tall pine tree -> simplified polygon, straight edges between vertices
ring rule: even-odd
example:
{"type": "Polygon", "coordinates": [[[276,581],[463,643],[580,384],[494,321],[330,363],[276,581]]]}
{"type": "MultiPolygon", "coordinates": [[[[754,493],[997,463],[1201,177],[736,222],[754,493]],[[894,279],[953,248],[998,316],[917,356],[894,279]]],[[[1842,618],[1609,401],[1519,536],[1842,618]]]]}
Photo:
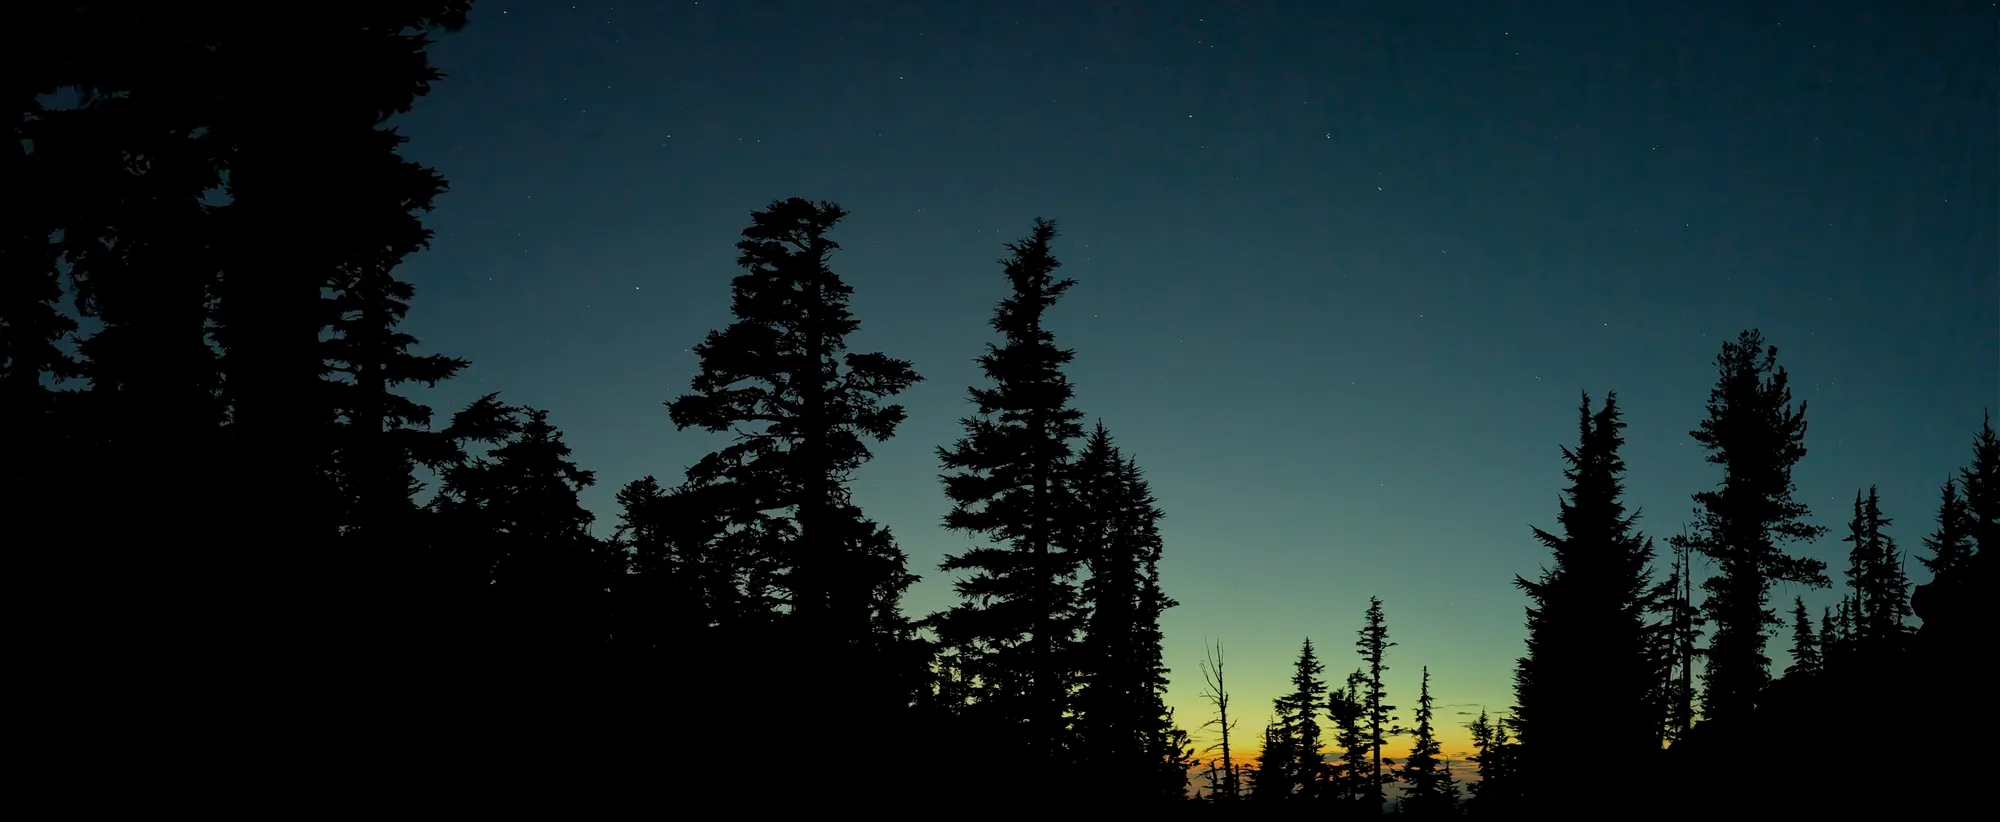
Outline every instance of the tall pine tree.
{"type": "Polygon", "coordinates": [[[878,526],[860,518],[849,500],[848,477],[871,456],[866,442],[887,440],[906,416],[902,406],[882,402],[921,380],[908,362],[877,353],[847,352],[846,340],[860,325],[848,307],[852,289],[828,265],[839,245],[827,235],[847,214],[838,204],[791,197],[754,212],[737,245],[742,273],[731,282],[733,324],[709,334],[695,349],[701,365],[690,392],[667,403],[675,426],[736,434],[735,440],[688,471],[693,484],[725,483],[735,488],[725,498],[778,521],[760,520],[761,548],[783,572],[782,584],[799,632],[816,634],[825,652],[878,645],[873,615],[893,608],[906,584],[901,552],[878,526]]]}
{"type": "Polygon", "coordinates": [[[1399,810],[1408,815],[1423,817],[1436,817],[1454,814],[1457,808],[1457,790],[1440,761],[1442,750],[1433,725],[1433,700],[1429,691],[1428,665],[1423,668],[1418,706],[1414,715],[1415,726],[1412,730],[1412,748],[1397,778],[1404,784],[1399,810]]]}
{"type": "Polygon", "coordinates": [[[1383,766],[1383,751],[1389,737],[1397,727],[1396,706],[1387,703],[1387,692],[1382,675],[1390,669],[1386,662],[1386,651],[1397,644],[1388,640],[1388,633],[1380,599],[1371,596],[1371,603],[1364,617],[1364,626],[1358,633],[1356,648],[1362,659],[1363,665],[1358,697],[1362,710],[1363,743],[1369,763],[1362,802],[1379,812],[1387,800],[1384,786],[1396,777],[1385,772],[1383,766]]]}
{"type": "Polygon", "coordinates": [[[1794,499],[1793,468],[1805,454],[1806,402],[1793,407],[1786,370],[1776,363],[1777,351],[1755,330],[1746,330],[1733,342],[1725,343],[1715,362],[1720,375],[1707,406],[1709,416],[1690,435],[1708,451],[1706,461],[1723,467],[1723,479],[1716,489],[1696,493],[1696,532],[1676,540],[1714,561],[1719,572],[1703,582],[1705,615],[1714,627],[1704,668],[1702,703],[1707,720],[1734,722],[1754,710],[1759,693],[1768,680],[1767,629],[1780,624],[1768,601],[1770,585],[1782,581],[1822,587],[1828,584],[1824,561],[1785,554],[1781,544],[1790,541],[1811,541],[1827,530],[1808,523],[1809,507],[1794,499]]]}
{"type": "Polygon", "coordinates": [[[1006,737],[999,744],[1026,747],[1015,754],[1058,770],[1067,767],[1068,708],[1080,607],[1075,579],[1082,556],[1067,541],[1077,530],[1071,525],[1075,507],[1067,478],[1073,440],[1081,436],[1081,412],[1070,407],[1073,390],[1063,370],[1075,353],[1057,347],[1043,317],[1074,281],[1054,277],[1060,265],[1049,246],[1057,234],[1054,222],[1038,218],[1029,237],[1008,246],[1012,257],[1001,261],[1013,293],[997,306],[992,324],[1004,339],[977,360],[992,387],[969,389],[975,413],[962,421],[966,434],[949,447],[939,447],[945,493],[953,506],[944,519],[945,527],[990,541],[946,558],[942,571],[967,574],[954,583],[962,602],[932,619],[942,642],[962,652],[953,664],[973,677],[983,724],[1006,737]]]}
{"type": "Polygon", "coordinates": [[[1292,691],[1274,700],[1274,738],[1282,755],[1274,756],[1268,752],[1260,767],[1271,769],[1271,774],[1260,777],[1259,790],[1275,792],[1295,800],[1306,801],[1318,798],[1326,780],[1321,732],[1316,718],[1326,701],[1327,685],[1320,677],[1324,670],[1309,638],[1304,641],[1291,678],[1292,691]]]}
{"type": "MultiPolygon", "coordinates": [[[[1532,793],[1581,792],[1609,786],[1602,781],[1569,779],[1571,756],[1612,756],[1627,762],[1659,750],[1661,713],[1655,633],[1646,620],[1653,605],[1650,576],[1651,542],[1638,534],[1622,500],[1622,423],[1614,392],[1594,414],[1587,394],[1581,403],[1579,446],[1563,448],[1568,486],[1558,514],[1561,535],[1534,528],[1535,537],[1552,551],[1554,562],[1534,581],[1516,577],[1516,584],[1529,594],[1527,654],[1518,661],[1515,678],[1523,787],[1532,793]]],[[[1608,796],[1581,799],[1591,804],[1608,796]]]]}

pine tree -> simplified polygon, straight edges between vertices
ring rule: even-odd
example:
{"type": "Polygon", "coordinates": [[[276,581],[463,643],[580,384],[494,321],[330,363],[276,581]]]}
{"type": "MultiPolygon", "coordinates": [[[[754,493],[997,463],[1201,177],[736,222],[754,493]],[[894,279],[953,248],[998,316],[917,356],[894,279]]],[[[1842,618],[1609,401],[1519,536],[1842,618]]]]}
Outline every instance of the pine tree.
{"type": "Polygon", "coordinates": [[[1668,579],[1663,582],[1658,605],[1664,616],[1666,669],[1662,690],[1665,726],[1662,737],[1670,746],[1685,738],[1695,723],[1695,705],[1694,670],[1702,652],[1700,646],[1701,630],[1705,623],[1698,606],[1693,599],[1692,548],[1684,543],[1673,545],[1672,565],[1668,579]]]}
{"type": "Polygon", "coordinates": [[[1433,701],[1428,689],[1429,675],[1425,665],[1422,676],[1419,703],[1414,717],[1416,724],[1412,731],[1412,747],[1398,777],[1405,787],[1399,809],[1406,814],[1425,817],[1448,815],[1456,810],[1456,791],[1440,764],[1441,748],[1433,726],[1433,701]]]}
{"type": "Polygon", "coordinates": [[[1931,556],[1918,558],[1935,580],[1948,578],[1959,572],[1967,565],[1972,552],[1971,517],[1966,501],[1959,494],[1956,477],[1951,477],[1942,487],[1936,530],[1923,541],[1931,556]]]}
{"type": "Polygon", "coordinates": [[[1282,757],[1275,757],[1269,748],[1260,763],[1259,791],[1279,794],[1300,801],[1317,799],[1325,779],[1320,728],[1316,718],[1325,702],[1327,686],[1320,676],[1324,671],[1309,638],[1304,641],[1291,678],[1292,691],[1275,699],[1273,705],[1275,715],[1272,736],[1282,757]],[[1260,774],[1265,768],[1271,771],[1269,775],[1260,774]]]}
{"type": "Polygon", "coordinates": [[[1793,615],[1793,642],[1791,652],[1792,662],[1786,671],[1786,676],[1817,674],[1821,668],[1821,660],[1820,649],[1811,620],[1801,597],[1795,597],[1795,605],[1793,615]]]}
{"type": "Polygon", "coordinates": [[[594,516],[582,507],[577,495],[595,481],[593,473],[578,467],[545,410],[513,408],[514,434],[486,456],[446,470],[441,506],[446,514],[475,529],[490,564],[494,649],[514,664],[519,676],[536,678],[555,675],[550,665],[573,664],[602,650],[610,638],[610,602],[605,590],[609,568],[604,547],[588,533],[594,516]]]}
{"type": "Polygon", "coordinates": [[[737,246],[742,273],[732,281],[732,323],[694,348],[702,366],[688,393],[667,403],[676,428],[737,433],[736,441],[707,457],[688,472],[693,484],[726,483],[739,489],[728,498],[774,518],[761,521],[758,529],[773,540],[762,548],[783,571],[782,586],[801,629],[823,635],[830,647],[863,648],[877,645],[870,616],[895,607],[880,596],[900,596],[901,552],[848,503],[847,477],[871,457],[866,440],[886,441],[906,416],[903,407],[882,402],[921,380],[908,363],[879,353],[846,352],[846,340],[860,325],[847,307],[853,290],[827,265],[839,245],[827,235],[847,214],[838,204],[794,198],[776,201],[753,215],[737,246]]]}
{"type": "Polygon", "coordinates": [[[1818,637],[1815,644],[1819,654],[1819,662],[1822,670],[1838,670],[1841,664],[1838,659],[1842,649],[1832,607],[1825,607],[1819,623],[1818,637]]]}
{"type": "Polygon", "coordinates": [[[1329,795],[1346,805],[1359,804],[1365,796],[1372,801],[1374,792],[1370,787],[1373,777],[1372,753],[1363,724],[1366,708],[1360,691],[1367,680],[1360,670],[1350,672],[1344,687],[1331,689],[1326,709],[1335,729],[1335,744],[1342,752],[1341,762],[1331,775],[1329,795]]]}
{"type": "Polygon", "coordinates": [[[1850,535],[1843,540],[1853,545],[1847,574],[1852,593],[1857,651],[1871,656],[1898,652],[1904,648],[1908,633],[1907,619],[1911,612],[1908,599],[1908,586],[1900,552],[1884,530],[1893,520],[1882,516],[1876,489],[1871,486],[1865,497],[1857,491],[1853,520],[1850,524],[1850,535]]]}
{"type": "Polygon", "coordinates": [[[1990,557],[1982,563],[1972,563],[1990,568],[1992,549],[2000,546],[2000,438],[1987,414],[1976,437],[1972,461],[1960,473],[1960,484],[1970,521],[1970,532],[1978,554],[1990,557]]]}
{"type": "Polygon", "coordinates": [[[1073,440],[1081,436],[1081,412],[1070,407],[1073,390],[1062,370],[1075,353],[1056,347],[1043,315],[1075,281],[1053,276],[1060,264],[1049,249],[1057,231],[1054,222],[1037,218],[1032,235],[1008,246],[1012,258],[1002,261],[1013,293],[998,305],[992,324],[1005,340],[977,360],[993,386],[969,390],[977,413],[962,420],[966,436],[939,452],[946,495],[953,503],[943,522],[951,530],[983,536],[992,542],[948,557],[940,568],[947,573],[969,573],[954,584],[962,603],[931,619],[942,641],[974,655],[957,661],[976,678],[983,708],[1051,768],[1061,766],[1067,743],[1067,716],[1079,607],[1075,578],[1081,557],[1066,541],[1074,508],[1066,479],[1073,440]]]}
{"type": "Polygon", "coordinates": [[[1768,603],[1770,585],[1782,581],[1821,587],[1827,585],[1824,561],[1787,555],[1780,546],[1785,541],[1811,541],[1826,531],[1807,522],[1809,507],[1793,498],[1792,469],[1805,454],[1806,402],[1792,408],[1786,370],[1776,364],[1777,347],[1767,346],[1759,332],[1747,329],[1735,342],[1725,343],[1715,362],[1720,376],[1708,402],[1709,417],[1690,435],[1708,451],[1707,461],[1723,467],[1724,478],[1716,490],[1697,492],[1696,532],[1680,542],[1715,561],[1719,573],[1703,582],[1705,615],[1716,628],[1708,647],[1702,701],[1707,719],[1734,722],[1750,714],[1768,677],[1767,628],[1780,624],[1768,603]]]}
{"type": "Polygon", "coordinates": [[[1263,743],[1258,755],[1255,767],[1251,774],[1251,800],[1260,802],[1277,801],[1288,801],[1292,799],[1295,786],[1292,769],[1297,757],[1295,752],[1291,750],[1289,740],[1277,723],[1268,723],[1263,733],[1263,743]]]}
{"type": "MultiPolygon", "coordinates": [[[[1529,594],[1527,654],[1519,660],[1516,673],[1517,721],[1527,788],[1553,791],[1567,769],[1561,759],[1588,750],[1592,756],[1641,757],[1658,750],[1661,720],[1655,632],[1645,621],[1653,606],[1650,562],[1653,555],[1650,541],[1634,532],[1635,513],[1628,515],[1622,501],[1622,423],[1614,392],[1595,415],[1585,394],[1580,411],[1579,446],[1562,448],[1569,485],[1559,513],[1561,536],[1536,528],[1534,536],[1553,552],[1555,562],[1535,582],[1517,576],[1515,583],[1529,594]]],[[[1569,790],[1587,790],[1602,783],[1583,782],[1569,790]]]]}
{"type": "Polygon", "coordinates": [[[1091,573],[1081,589],[1087,614],[1077,706],[1078,761],[1094,773],[1086,778],[1111,795],[1130,801],[1159,798],[1164,785],[1173,784],[1175,796],[1186,790],[1185,733],[1174,727],[1164,700],[1168,671],[1163,660],[1159,620],[1165,609],[1176,605],[1159,588],[1157,567],[1162,547],[1157,524],[1163,516],[1136,461],[1124,457],[1100,421],[1070,471],[1069,484],[1075,499],[1073,544],[1091,573]]]}
{"type": "Polygon", "coordinates": [[[1364,627],[1359,631],[1356,646],[1364,664],[1359,697],[1363,709],[1362,726],[1365,730],[1364,742],[1370,762],[1363,801],[1378,810],[1386,803],[1385,784],[1394,780],[1394,776],[1383,771],[1383,752],[1388,736],[1396,732],[1395,706],[1386,703],[1387,694],[1382,675],[1389,669],[1385,661],[1386,650],[1397,645],[1389,640],[1380,599],[1371,596],[1371,604],[1365,615],[1364,627]]]}
{"type": "Polygon", "coordinates": [[[1959,471],[1958,486],[1963,498],[1956,512],[1940,517],[1955,519],[1961,524],[1953,528],[1941,521],[1931,560],[1933,579],[1915,590],[1911,603],[1913,612],[1923,621],[1919,639],[1928,664],[1937,668],[1927,676],[1946,679],[1973,675],[1969,661],[1980,656],[1974,649],[1984,648],[1986,616],[1994,589],[1994,551],[2000,544],[2000,435],[1996,435],[1990,415],[1984,416],[1970,463],[1959,471]],[[1958,548],[1956,534],[1962,531],[1971,549],[1958,548]]]}
{"type": "Polygon", "coordinates": [[[1515,744],[1511,738],[1508,719],[1504,716],[1491,721],[1483,708],[1478,718],[1469,725],[1475,754],[1471,759],[1476,763],[1479,779],[1468,786],[1473,798],[1469,808],[1473,815],[1509,819],[1521,807],[1514,763],[1515,744]]]}

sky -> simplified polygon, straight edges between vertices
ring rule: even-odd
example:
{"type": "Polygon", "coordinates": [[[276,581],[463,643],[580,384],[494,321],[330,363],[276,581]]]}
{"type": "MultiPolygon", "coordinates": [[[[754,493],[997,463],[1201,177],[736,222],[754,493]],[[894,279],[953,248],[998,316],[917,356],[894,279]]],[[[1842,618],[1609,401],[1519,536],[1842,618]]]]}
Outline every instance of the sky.
{"type": "MultiPolygon", "coordinates": [[[[1255,742],[1306,636],[1341,681],[1370,595],[1382,597],[1393,641],[1388,686],[1407,720],[1428,665],[1448,755],[1461,753],[1472,713],[1507,709],[1526,601],[1511,582],[1548,561],[1529,526],[1555,527],[1563,445],[1575,440],[1580,393],[1617,391],[1627,424],[1628,502],[1660,539],[1691,521],[1689,495],[1720,480],[1688,433],[1702,420],[1720,343],[1756,326],[1777,346],[1811,426],[1796,482],[1817,523],[1841,529],[1856,489],[1877,484],[1901,546],[1918,551],[1948,472],[1965,463],[1984,407],[2000,408],[2000,13],[1991,2],[1278,2],[878,2],[631,2],[612,5],[480,0],[465,31],[444,36],[433,57],[448,75],[398,126],[452,185],[428,220],[437,238],[402,271],[419,288],[408,326],[427,350],[471,359],[465,375],[422,396],[444,413],[488,391],[547,410],[598,483],[584,498],[608,535],[618,486],[651,473],[671,484],[720,438],[674,428],[662,403],[687,391],[703,335],[726,324],[736,242],[752,211],[783,197],[836,200],[848,210],[833,267],[854,288],[852,349],[909,358],[927,380],[901,396],[910,418],[856,476],[856,502],[895,533],[922,579],[904,601],[912,616],[947,608],[954,596],[937,563],[973,542],[945,529],[936,447],[958,438],[993,307],[1008,289],[997,260],[1039,215],[1059,221],[1057,253],[1078,283],[1047,318],[1059,343],[1075,349],[1076,404],[1144,467],[1165,512],[1163,585],[1181,603],[1164,618],[1171,704],[1186,728],[1209,718],[1196,667],[1208,642],[1224,645],[1241,747],[1255,742]]],[[[1802,552],[1845,566],[1838,530],[1802,552]]],[[[1774,602],[1802,594],[1815,614],[1835,593],[1777,588],[1774,602]]]]}

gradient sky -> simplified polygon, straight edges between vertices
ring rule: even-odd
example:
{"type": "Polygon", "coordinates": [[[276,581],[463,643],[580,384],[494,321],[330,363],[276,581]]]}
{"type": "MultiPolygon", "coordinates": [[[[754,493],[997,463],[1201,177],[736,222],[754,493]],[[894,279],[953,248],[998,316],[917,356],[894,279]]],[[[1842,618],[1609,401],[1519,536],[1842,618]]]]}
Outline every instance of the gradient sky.
{"type": "MultiPolygon", "coordinates": [[[[1563,444],[1574,441],[1579,391],[1617,390],[1627,415],[1629,500],[1652,535],[1678,533],[1696,492],[1720,479],[1687,434],[1701,420],[1719,344],[1753,325],[1779,346],[1811,425],[1797,481],[1818,522],[1839,528],[1856,489],[1875,482],[1906,549],[1930,529],[1938,484],[1967,458],[1983,405],[2000,409],[2000,81],[1992,2],[1859,3],[1265,2],[623,2],[613,6],[480,0],[469,26],[434,49],[449,77],[401,123],[412,157],[440,168],[453,185],[429,221],[438,238],[403,269],[419,290],[409,325],[428,350],[472,359],[467,375],[425,395],[444,411],[487,391],[547,409],[599,483],[585,498],[609,534],[616,487],[648,473],[670,482],[719,440],[674,429],[661,402],[688,390],[695,342],[726,322],[736,240],[751,211],[784,196],[836,200],[849,209],[834,267],[855,288],[856,348],[910,358],[928,380],[903,396],[910,419],[857,478],[858,503],[895,532],[923,579],[904,601],[912,615],[944,608],[954,595],[936,563],[969,540],[944,530],[935,446],[957,438],[993,306],[1007,291],[996,257],[1040,215],[1060,221],[1058,253],[1079,283],[1049,317],[1059,342],[1076,349],[1077,404],[1144,465],[1166,512],[1164,585],[1182,603],[1164,619],[1175,706],[1185,727],[1206,719],[1196,666],[1207,640],[1226,644],[1242,740],[1254,742],[1303,637],[1314,637],[1336,682],[1357,662],[1350,649],[1370,594],[1383,597],[1393,639],[1391,688],[1408,718],[1421,666],[1429,664],[1443,725],[1508,706],[1525,600],[1510,583],[1546,561],[1528,525],[1554,526],[1563,444]]],[[[1805,550],[1842,567],[1845,549],[1833,536],[1805,550]]]]}

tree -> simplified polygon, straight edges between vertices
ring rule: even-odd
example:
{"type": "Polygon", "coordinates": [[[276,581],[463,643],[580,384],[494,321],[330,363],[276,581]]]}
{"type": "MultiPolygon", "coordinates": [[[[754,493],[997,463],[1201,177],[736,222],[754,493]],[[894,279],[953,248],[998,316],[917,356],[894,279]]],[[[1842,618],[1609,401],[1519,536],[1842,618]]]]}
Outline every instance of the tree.
{"type": "Polygon", "coordinates": [[[1515,677],[1516,717],[1527,789],[1554,792],[1559,782],[1568,782],[1571,791],[1589,790],[1604,783],[1567,780],[1561,758],[1589,751],[1591,756],[1642,757],[1659,749],[1660,721],[1658,642],[1646,618],[1654,606],[1650,564],[1653,554],[1650,541],[1635,532],[1636,514],[1627,514],[1621,498],[1624,464],[1619,455],[1623,427],[1614,392],[1594,415],[1587,394],[1581,403],[1579,445],[1562,449],[1569,486],[1560,505],[1561,536],[1535,527],[1534,536],[1552,551],[1554,562],[1535,582],[1516,576],[1516,585],[1529,594],[1527,654],[1518,661],[1515,677]]]}
{"type": "Polygon", "coordinates": [[[1219,742],[1202,753],[1220,753],[1219,767],[1212,761],[1208,775],[1210,783],[1209,799],[1219,801],[1233,801],[1241,797],[1241,777],[1234,762],[1230,739],[1236,725],[1228,716],[1229,696],[1226,686],[1223,651],[1219,641],[1211,647],[1201,665],[1205,688],[1203,695],[1215,708],[1217,716],[1203,726],[1216,728],[1219,742]]]}
{"type": "Polygon", "coordinates": [[[1275,740],[1277,755],[1268,750],[1260,763],[1259,791],[1278,794],[1298,800],[1317,799],[1325,779],[1320,728],[1316,717],[1325,703],[1327,688],[1320,676],[1324,665],[1317,660],[1310,638],[1304,640],[1291,680],[1293,691],[1274,700],[1275,719],[1271,739],[1275,740]]]}
{"type": "Polygon", "coordinates": [[[594,517],[578,501],[578,493],[595,482],[593,472],[579,468],[570,458],[570,449],[542,409],[514,408],[517,433],[485,457],[447,470],[443,505],[469,515],[465,521],[479,523],[479,536],[488,542],[496,612],[495,635],[501,651],[530,666],[577,657],[609,641],[608,599],[604,594],[604,550],[588,533],[594,517]]]}
{"type": "MultiPolygon", "coordinates": [[[[1330,796],[1345,805],[1357,805],[1365,798],[1372,802],[1375,794],[1372,757],[1373,753],[1363,723],[1367,708],[1360,692],[1367,678],[1357,669],[1349,674],[1344,687],[1332,689],[1329,694],[1327,711],[1335,729],[1335,744],[1342,752],[1341,763],[1330,775],[1330,796]]],[[[1379,805],[1370,809],[1379,812],[1379,805]]]]}
{"type": "Polygon", "coordinates": [[[1475,815],[1510,819],[1519,807],[1518,783],[1515,777],[1515,744],[1511,738],[1508,718],[1503,716],[1491,721],[1483,708],[1478,718],[1469,725],[1475,752],[1473,759],[1480,779],[1468,786],[1474,797],[1469,809],[1475,815]]]}
{"type": "Polygon", "coordinates": [[[1795,597],[1795,605],[1793,615],[1793,642],[1791,652],[1792,662],[1786,671],[1786,675],[1809,675],[1818,673],[1821,668],[1821,660],[1819,644],[1815,634],[1813,624],[1800,597],[1795,597]]]}
{"type": "Polygon", "coordinates": [[[1382,786],[1395,778],[1383,770],[1383,748],[1396,727],[1395,705],[1387,704],[1383,675],[1389,669],[1385,661],[1386,650],[1397,643],[1389,641],[1380,599],[1371,596],[1371,603],[1365,615],[1364,627],[1358,632],[1357,649],[1363,660],[1363,677],[1358,694],[1362,708],[1362,726],[1365,730],[1364,743],[1371,761],[1364,790],[1369,793],[1363,800],[1379,810],[1387,800],[1382,786]]]}
{"type": "Polygon", "coordinates": [[[1408,815],[1428,817],[1448,815],[1455,812],[1457,791],[1447,772],[1440,768],[1441,748],[1433,726],[1433,701],[1428,689],[1429,677],[1426,665],[1423,672],[1419,703],[1414,717],[1416,724],[1412,731],[1412,748],[1398,777],[1405,786],[1399,809],[1408,815]]]}
{"type": "Polygon", "coordinates": [[[1679,541],[1671,541],[1673,550],[1672,564],[1668,578],[1662,584],[1657,602],[1663,616],[1665,668],[1661,692],[1665,725],[1662,737],[1669,744],[1674,744],[1687,737],[1694,724],[1695,702],[1694,673],[1697,661],[1703,654],[1700,644],[1701,630],[1705,622],[1693,597],[1692,547],[1679,541]]]}
{"type": "Polygon", "coordinates": [[[1291,800],[1295,786],[1291,768],[1297,757],[1276,721],[1266,724],[1263,734],[1263,740],[1251,778],[1251,800],[1259,802],[1282,801],[1291,800]]]}
{"type": "Polygon", "coordinates": [[[848,307],[852,290],[827,264],[839,245],[827,235],[847,213],[837,204],[791,197],[754,213],[737,246],[742,273],[731,282],[733,324],[709,334],[694,350],[701,362],[690,392],[667,403],[675,427],[734,433],[737,439],[688,470],[694,484],[725,483],[735,488],[727,499],[767,516],[753,528],[770,541],[761,547],[781,570],[780,583],[800,629],[824,636],[826,648],[870,648],[877,644],[872,615],[892,610],[905,584],[900,552],[878,527],[859,518],[846,486],[849,476],[871,456],[866,440],[886,441],[906,416],[902,406],[882,402],[921,380],[908,362],[877,353],[847,353],[846,338],[860,327],[848,307]]]}
{"type": "Polygon", "coordinates": [[[2000,440],[1988,415],[1983,418],[1981,431],[1976,435],[1972,460],[1960,473],[1960,484],[1971,523],[1970,532],[1978,553],[1990,557],[1994,548],[2000,545],[2000,440]]]}
{"type": "MultiPolygon", "coordinates": [[[[1956,515],[1972,548],[1968,553],[1946,548],[1942,557],[1935,547],[1932,562],[1942,567],[1933,569],[1933,579],[1915,590],[1910,605],[1924,623],[1918,638],[1932,678],[1957,678],[1974,676],[1970,660],[1983,656],[1974,650],[1985,648],[1986,616],[1995,587],[1994,568],[1995,547],[2000,545],[2000,436],[1995,433],[1989,413],[1983,420],[1981,429],[1975,438],[1971,463],[1959,470],[1959,488],[1962,494],[1962,516],[1956,515]]],[[[1953,530],[1940,523],[1941,545],[1952,545],[1953,530]]]]}
{"type": "Polygon", "coordinates": [[[1919,561],[1931,572],[1933,579],[1950,578],[1967,566],[1973,549],[1971,515],[1966,501],[1959,493],[1956,477],[1950,477],[1941,488],[1941,498],[1937,516],[1937,528],[1931,535],[1924,538],[1924,545],[1930,552],[1930,557],[1919,557],[1919,561]]]}
{"type": "Polygon", "coordinates": [[[1792,469],[1805,454],[1806,402],[1793,409],[1786,370],[1776,364],[1777,347],[1767,346],[1758,330],[1745,330],[1735,342],[1725,343],[1715,362],[1720,375],[1708,403],[1708,416],[1691,435],[1708,452],[1706,460],[1723,468],[1724,478],[1716,489],[1696,493],[1696,533],[1677,539],[1715,562],[1718,573],[1703,582],[1705,615],[1714,626],[1703,677],[1703,707],[1708,720],[1735,722],[1751,712],[1768,677],[1767,627],[1780,624],[1767,602],[1771,583],[1783,581],[1824,588],[1827,584],[1824,561],[1784,554],[1782,542],[1814,540],[1827,529],[1807,523],[1809,507],[1793,498],[1792,469]]]}
{"type": "Polygon", "coordinates": [[[978,361],[992,387],[969,389],[976,414],[961,420],[966,436],[938,451],[946,496],[953,503],[943,522],[950,530],[981,536],[992,542],[946,558],[942,571],[969,574],[954,583],[962,603],[931,619],[942,641],[973,654],[957,662],[976,678],[983,709],[998,715],[1040,759],[1059,760],[1065,751],[1073,646],[1080,615],[1075,577],[1081,557],[1067,542],[1074,507],[1065,481],[1073,440],[1081,436],[1081,412],[1070,407],[1073,390],[1062,370],[1075,353],[1058,347],[1044,324],[1045,313],[1075,281],[1054,278],[1060,264],[1050,250],[1056,224],[1038,217],[1030,237],[1008,245],[1012,258],[1001,261],[1013,291],[996,309],[992,323],[1005,345],[991,345],[978,361]]]}
{"type": "Polygon", "coordinates": [[[1903,650],[1908,631],[1906,621],[1910,613],[1907,583],[1900,553],[1883,529],[1893,521],[1881,515],[1876,489],[1871,486],[1865,497],[1857,491],[1849,535],[1842,540],[1851,544],[1850,567],[1847,572],[1855,621],[1856,652],[1872,657],[1903,650]]]}
{"type": "Polygon", "coordinates": [[[1821,670],[1834,670],[1839,668],[1838,660],[1841,650],[1841,640],[1832,607],[1824,607],[1819,624],[1818,636],[1815,643],[1819,656],[1819,663],[1821,670]]]}

